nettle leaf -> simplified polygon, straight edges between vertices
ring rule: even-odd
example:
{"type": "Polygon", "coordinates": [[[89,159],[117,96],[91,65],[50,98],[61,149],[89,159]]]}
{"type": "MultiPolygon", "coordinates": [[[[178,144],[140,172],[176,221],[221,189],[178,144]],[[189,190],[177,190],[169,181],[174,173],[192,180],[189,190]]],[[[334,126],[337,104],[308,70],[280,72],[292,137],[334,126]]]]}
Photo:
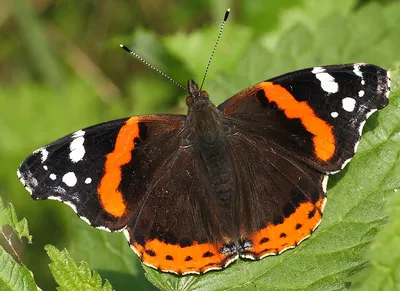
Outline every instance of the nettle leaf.
{"type": "Polygon", "coordinates": [[[8,254],[0,245],[0,290],[5,291],[34,291],[40,290],[36,285],[34,280],[33,275],[26,267],[17,263],[10,254],[8,254]]]}
{"type": "Polygon", "coordinates": [[[84,290],[97,291],[95,290],[104,291],[109,291],[113,290],[111,284],[106,280],[103,285],[100,275],[95,271],[91,270],[86,262],[82,262],[79,266],[74,262],[72,258],[66,250],[60,251],[53,246],[47,245],[45,248],[49,257],[52,261],[49,266],[54,278],[59,285],[58,290],[63,291],[72,291],[76,290],[79,291],[84,290]]]}
{"type": "MultiPolygon", "coordinates": [[[[5,250],[0,244],[0,290],[9,291],[24,291],[39,290],[30,271],[23,265],[17,263],[11,255],[5,251],[5,250]]],[[[4,226],[9,226],[20,240],[23,237],[26,237],[30,243],[32,239],[29,233],[28,225],[26,219],[18,220],[14,207],[10,205],[6,208],[0,196],[0,233],[8,244],[8,246],[17,258],[19,254],[16,254],[11,240],[11,236],[7,236],[3,231],[4,226]]]]}
{"type": "MultiPolygon", "coordinates": [[[[75,215],[71,218],[73,227],[71,231],[74,239],[68,247],[69,252],[75,260],[82,260],[90,263],[91,268],[97,270],[101,276],[108,279],[116,290],[130,290],[133,286],[137,291],[146,290],[156,290],[144,276],[143,269],[137,256],[129,247],[126,239],[122,233],[109,233],[90,227],[75,215]]],[[[70,214],[73,215],[72,210],[70,214]]]]}
{"type": "Polygon", "coordinates": [[[5,207],[3,201],[0,196],[0,230],[3,234],[2,228],[7,225],[11,227],[15,232],[15,233],[20,240],[24,237],[28,239],[28,242],[31,243],[32,242],[32,238],[30,234],[29,235],[29,230],[27,220],[24,218],[20,220],[18,220],[15,210],[15,208],[11,204],[7,207],[5,207]]]}
{"type": "MultiPolygon", "coordinates": [[[[400,183],[399,179],[400,175],[400,164],[398,160],[400,141],[399,135],[400,129],[400,114],[399,110],[393,110],[387,114],[393,113],[393,122],[387,125],[388,129],[393,131],[393,134],[389,136],[387,149],[394,152],[389,155],[389,159],[385,159],[385,163],[388,163],[391,168],[390,174],[384,180],[382,184],[381,190],[393,195],[388,201],[386,205],[387,211],[384,212],[389,213],[391,220],[376,236],[367,253],[366,259],[370,261],[369,266],[358,274],[353,279],[355,290],[396,290],[400,289],[400,194],[400,183]],[[390,160],[390,156],[395,156],[397,153],[397,160],[390,160]]],[[[391,109],[400,108],[400,91],[395,91],[391,96],[391,102],[397,104],[391,109]]],[[[393,81],[394,85],[398,87],[400,79],[398,76],[394,76],[393,81]]],[[[374,143],[374,147],[379,145],[379,143],[374,143]]]]}
{"type": "Polygon", "coordinates": [[[367,254],[367,257],[370,262],[369,266],[356,275],[353,281],[354,285],[354,290],[400,290],[400,230],[400,195],[396,195],[389,200],[388,201],[388,211],[392,221],[380,231],[376,236],[367,254]]]}
{"type": "Polygon", "coordinates": [[[319,5],[314,1],[310,1],[303,13],[298,9],[284,15],[282,19],[282,29],[272,34],[268,34],[261,39],[262,46],[274,52],[274,59],[267,59],[276,75],[276,69],[284,70],[278,73],[305,67],[335,63],[361,62],[366,61],[383,66],[392,66],[394,57],[396,59],[400,40],[396,35],[397,28],[400,23],[400,2],[394,2],[385,6],[372,2],[358,10],[340,9],[333,4],[337,1],[318,1],[319,5]],[[320,7],[326,4],[334,6],[330,13],[320,7]],[[319,17],[311,17],[310,11],[313,11],[318,8],[321,12],[313,13],[319,17]],[[303,50],[306,45],[307,51],[303,50]],[[294,18],[299,21],[294,22],[294,18]],[[303,38],[298,37],[302,34],[303,38]]]}

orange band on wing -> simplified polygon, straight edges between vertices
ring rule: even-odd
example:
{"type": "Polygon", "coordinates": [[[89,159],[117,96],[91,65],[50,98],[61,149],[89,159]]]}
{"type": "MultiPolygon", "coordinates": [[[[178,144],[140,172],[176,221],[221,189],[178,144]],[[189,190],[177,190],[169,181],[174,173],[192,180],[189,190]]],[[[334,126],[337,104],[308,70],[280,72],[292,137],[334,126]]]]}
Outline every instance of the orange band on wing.
{"type": "Polygon", "coordinates": [[[134,139],[139,136],[139,125],[138,127],[139,117],[132,117],[126,121],[118,133],[113,151],[106,156],[105,173],[98,188],[98,194],[102,205],[105,211],[116,217],[120,217],[124,214],[126,207],[122,193],[118,189],[121,179],[121,167],[131,161],[131,151],[135,148],[134,139]]]}
{"type": "Polygon", "coordinates": [[[264,92],[267,99],[271,102],[275,102],[279,109],[283,110],[285,114],[288,118],[299,118],[307,131],[314,135],[313,139],[314,149],[317,157],[323,161],[327,161],[332,158],[335,152],[335,139],[332,130],[332,126],[317,116],[311,107],[306,102],[302,101],[300,102],[295,99],[291,93],[281,86],[270,82],[263,82],[258,85],[264,92]]]}
{"type": "Polygon", "coordinates": [[[322,213],[326,199],[325,197],[321,197],[315,204],[311,202],[304,202],[299,205],[294,213],[284,219],[283,223],[276,225],[270,223],[264,228],[248,237],[253,243],[252,247],[248,251],[252,254],[248,257],[262,258],[265,256],[278,254],[285,250],[296,246],[303,240],[311,235],[311,234],[321,221],[322,213]]]}
{"type": "Polygon", "coordinates": [[[183,247],[179,245],[169,244],[160,241],[156,239],[146,241],[145,246],[136,243],[132,243],[131,246],[140,257],[143,263],[149,266],[165,272],[171,272],[179,274],[188,274],[192,273],[199,274],[212,270],[221,269],[237,258],[236,253],[226,254],[222,254],[220,251],[221,245],[210,243],[200,243],[194,242],[191,246],[183,247]]]}

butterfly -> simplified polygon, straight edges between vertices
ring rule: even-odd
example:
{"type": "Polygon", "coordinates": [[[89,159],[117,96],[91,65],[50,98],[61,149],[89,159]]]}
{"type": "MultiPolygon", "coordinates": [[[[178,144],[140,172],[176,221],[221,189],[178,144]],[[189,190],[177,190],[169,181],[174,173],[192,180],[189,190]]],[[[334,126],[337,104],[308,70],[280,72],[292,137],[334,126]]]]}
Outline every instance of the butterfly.
{"type": "Polygon", "coordinates": [[[103,123],[79,130],[35,151],[24,160],[18,170],[18,177],[34,200],[52,199],[60,201],[71,207],[79,217],[94,227],[112,232],[123,231],[131,247],[144,264],[162,271],[180,274],[199,274],[212,270],[223,269],[239,257],[255,260],[280,253],[296,246],[311,235],[320,223],[326,200],[325,194],[329,175],[342,170],[355,154],[365,122],[371,114],[387,105],[390,88],[390,74],[384,69],[371,64],[356,63],[309,68],[288,73],[253,85],[234,95],[218,106],[212,103],[207,92],[203,90],[192,80],[188,81],[186,102],[188,109],[187,115],[158,114],[129,117],[103,123]]]}

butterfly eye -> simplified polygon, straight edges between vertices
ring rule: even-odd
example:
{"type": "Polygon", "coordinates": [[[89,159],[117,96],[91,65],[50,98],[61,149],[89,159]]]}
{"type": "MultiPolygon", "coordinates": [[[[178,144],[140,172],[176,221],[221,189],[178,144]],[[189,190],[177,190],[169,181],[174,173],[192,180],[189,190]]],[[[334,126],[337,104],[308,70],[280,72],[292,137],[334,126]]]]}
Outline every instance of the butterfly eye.
{"type": "Polygon", "coordinates": [[[192,96],[187,96],[186,99],[186,105],[189,106],[189,104],[193,103],[192,102],[192,96]]]}

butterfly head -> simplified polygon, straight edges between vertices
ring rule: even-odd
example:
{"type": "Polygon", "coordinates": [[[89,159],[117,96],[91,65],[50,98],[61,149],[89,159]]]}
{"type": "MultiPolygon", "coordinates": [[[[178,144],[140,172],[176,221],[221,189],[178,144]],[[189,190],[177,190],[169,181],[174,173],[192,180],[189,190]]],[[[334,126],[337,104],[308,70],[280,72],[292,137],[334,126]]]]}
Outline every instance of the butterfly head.
{"type": "Polygon", "coordinates": [[[186,103],[189,109],[189,111],[200,111],[212,105],[211,101],[210,101],[208,93],[205,91],[200,89],[196,83],[192,80],[188,80],[188,91],[190,95],[186,97],[186,103]]]}

